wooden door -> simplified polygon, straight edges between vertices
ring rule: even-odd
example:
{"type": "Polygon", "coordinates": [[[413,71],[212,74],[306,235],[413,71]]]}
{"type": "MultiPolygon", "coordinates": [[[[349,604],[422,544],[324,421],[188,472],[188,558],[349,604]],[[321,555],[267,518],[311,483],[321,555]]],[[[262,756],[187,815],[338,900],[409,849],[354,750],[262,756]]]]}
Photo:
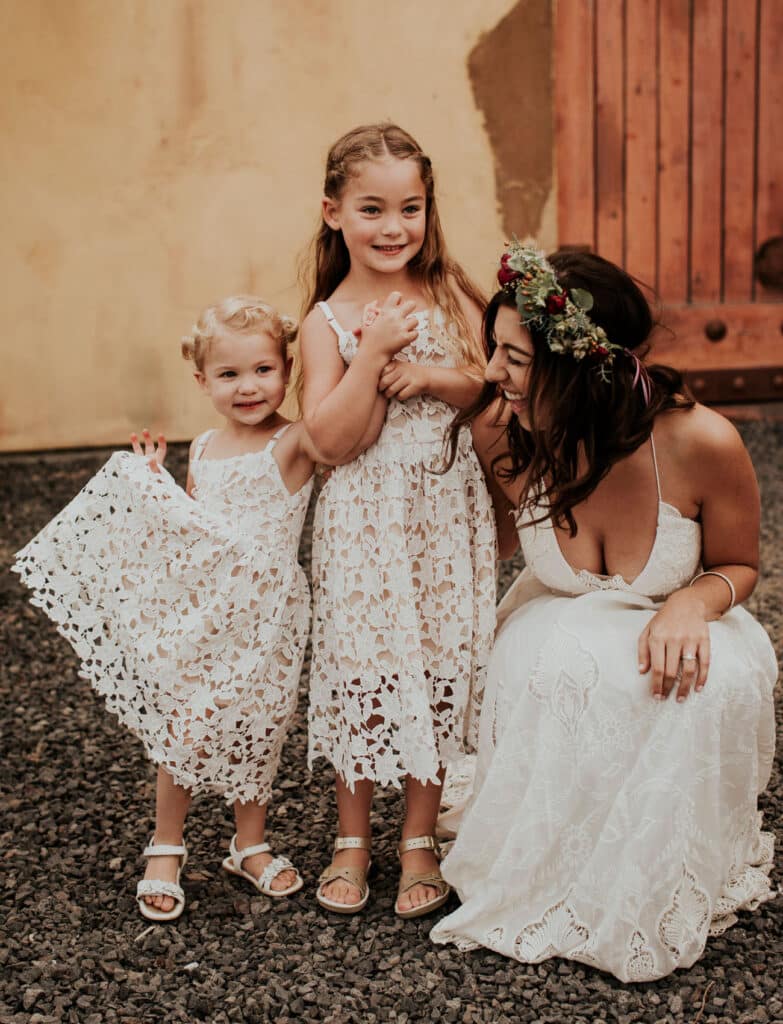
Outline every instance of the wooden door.
{"type": "Polygon", "coordinates": [[[783,0],[557,0],[555,22],[555,100],[558,185],[558,235],[560,244],[585,245],[622,266],[653,289],[663,304],[661,321],[672,330],[656,332],[652,358],[683,368],[696,395],[707,402],[783,398],[783,59],[783,0]]]}

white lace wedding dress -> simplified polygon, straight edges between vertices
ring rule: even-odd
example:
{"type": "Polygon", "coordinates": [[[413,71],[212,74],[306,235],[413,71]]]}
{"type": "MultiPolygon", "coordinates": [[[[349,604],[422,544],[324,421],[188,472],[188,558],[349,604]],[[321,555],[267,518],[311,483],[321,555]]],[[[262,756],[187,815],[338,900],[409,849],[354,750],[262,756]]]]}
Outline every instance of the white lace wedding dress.
{"type": "Polygon", "coordinates": [[[154,474],[143,457],[124,452],[115,453],[70,503],[17,556],[15,570],[33,593],[31,600],[45,611],[82,660],[80,672],[106,700],[107,707],[141,739],[149,756],[185,787],[217,791],[229,801],[268,800],[288,725],[295,708],[298,682],[309,626],[309,587],[296,555],[312,483],[291,496],[285,487],[272,451],[281,430],[264,450],[222,460],[202,458],[210,434],[200,437],[191,462],[195,500],[187,496],[168,473],[154,474]]]}
{"type": "MultiPolygon", "coordinates": [[[[335,469],[319,496],[313,533],[313,656],[310,686],[309,761],[324,755],[350,785],[363,778],[398,786],[406,774],[435,782],[439,765],[474,747],[485,669],[495,624],[495,535],[493,514],[482,472],[465,431],[453,467],[444,475],[429,471],[439,465],[445,434],[455,412],[451,406],[428,395],[401,401],[391,399],[379,440],[353,461],[335,469]]],[[[433,318],[419,312],[419,336],[397,358],[451,368],[455,361],[440,311],[433,318]]],[[[336,334],[341,357],[348,364],[357,352],[357,338],[336,321],[327,303],[318,304],[336,334]]]]}
{"type": "Polygon", "coordinates": [[[501,625],[489,666],[474,787],[453,848],[442,864],[443,874],[457,890],[463,905],[436,925],[431,934],[436,942],[455,942],[464,949],[484,946],[527,963],[561,956],[608,970],[624,981],[647,981],[691,964],[702,954],[707,938],[734,924],[739,909],[752,909],[771,896],[772,835],[761,831],[756,799],[769,780],[774,748],[773,688],[778,669],[770,642],[762,627],[740,606],[710,625],[712,657],[706,688],[682,702],[652,700],[649,677],[637,673],[637,639],[663,598],[689,582],[700,564],[701,528],[660,499],[657,534],[647,565],[633,582],[571,570],[549,524],[521,527],[520,539],[527,566],[499,608],[501,625]]]}

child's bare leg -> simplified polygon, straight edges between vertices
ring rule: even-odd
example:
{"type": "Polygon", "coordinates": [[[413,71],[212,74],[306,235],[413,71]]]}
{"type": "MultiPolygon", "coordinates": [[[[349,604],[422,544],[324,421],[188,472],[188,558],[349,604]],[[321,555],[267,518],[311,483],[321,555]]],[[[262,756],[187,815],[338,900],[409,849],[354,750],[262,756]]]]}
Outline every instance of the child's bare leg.
{"type": "MultiPolygon", "coordinates": [[[[267,803],[260,804],[255,802],[243,803],[237,800],[234,805],[237,838],[236,847],[240,850],[264,843],[267,803]]],[[[254,854],[242,861],[242,869],[259,878],[267,866],[273,859],[273,854],[269,853],[254,854]]],[[[277,891],[289,888],[297,881],[296,872],[290,869],[284,869],[270,883],[271,888],[277,891]]]]}
{"type": "MultiPolygon", "coordinates": [[[[407,839],[425,835],[434,835],[440,804],[445,769],[441,768],[438,773],[440,783],[423,783],[410,775],[406,777],[405,793],[406,799],[406,814],[401,837],[407,839]]],[[[438,861],[433,851],[424,849],[410,851],[402,855],[403,870],[414,872],[426,872],[436,870],[438,866],[438,861]]],[[[437,890],[430,886],[419,884],[400,897],[398,904],[401,910],[412,909],[438,896],[437,890]]]]}
{"type": "MultiPolygon", "coordinates": [[[[181,845],[183,840],[183,830],[191,799],[191,792],[175,782],[173,778],[163,767],[159,767],[157,775],[156,796],[156,816],[154,842],[161,845],[181,845]]],[[[156,856],[148,859],[144,878],[171,882],[175,882],[181,858],[174,856],[156,856]]],[[[172,897],[164,895],[142,897],[147,904],[162,911],[167,912],[173,909],[175,902],[172,897]]]]}
{"type": "MultiPolygon", "coordinates": [[[[336,787],[339,836],[370,836],[370,814],[374,785],[372,780],[357,781],[352,792],[341,776],[336,776],[336,787]]],[[[337,879],[323,886],[322,895],[334,902],[350,904],[359,902],[361,894],[356,887],[341,879],[337,879]]],[[[358,849],[346,849],[335,853],[333,859],[334,865],[367,869],[371,851],[358,849]]]]}

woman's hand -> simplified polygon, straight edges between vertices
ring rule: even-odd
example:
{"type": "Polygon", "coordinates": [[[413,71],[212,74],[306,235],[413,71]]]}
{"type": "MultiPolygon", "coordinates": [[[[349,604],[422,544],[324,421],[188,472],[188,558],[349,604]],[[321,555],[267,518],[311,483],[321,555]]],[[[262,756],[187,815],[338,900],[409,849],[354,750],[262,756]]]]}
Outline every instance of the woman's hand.
{"type": "Polygon", "coordinates": [[[395,398],[401,401],[428,392],[429,388],[429,367],[420,364],[397,360],[392,360],[385,367],[380,378],[378,390],[388,399],[395,398]]]}
{"type": "Polygon", "coordinates": [[[704,686],[708,675],[710,656],[710,639],[704,602],[692,589],[686,588],[672,594],[642,632],[638,644],[638,665],[641,674],[652,673],[652,696],[663,701],[677,683],[677,702],[683,702],[693,686],[698,693],[704,686]]]}
{"type": "Polygon", "coordinates": [[[404,301],[400,292],[392,292],[380,307],[377,303],[370,303],[364,308],[361,332],[361,344],[364,349],[370,348],[390,358],[403,348],[412,343],[418,335],[418,322],[414,314],[415,304],[412,300],[404,301]]]}
{"type": "Polygon", "coordinates": [[[166,440],[163,434],[158,435],[157,446],[152,440],[149,431],[145,428],[142,432],[144,443],[143,450],[139,440],[138,435],[133,433],[129,436],[134,453],[145,457],[151,470],[158,474],[166,458],[167,447],[166,440]]]}

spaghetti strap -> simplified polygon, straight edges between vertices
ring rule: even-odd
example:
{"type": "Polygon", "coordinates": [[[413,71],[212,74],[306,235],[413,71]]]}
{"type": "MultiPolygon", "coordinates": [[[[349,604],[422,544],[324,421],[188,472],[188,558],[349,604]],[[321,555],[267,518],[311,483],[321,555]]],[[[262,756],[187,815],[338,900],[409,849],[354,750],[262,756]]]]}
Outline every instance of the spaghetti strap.
{"type": "Polygon", "coordinates": [[[194,450],[193,461],[199,461],[202,457],[209,441],[215,432],[216,428],[212,428],[198,437],[196,441],[196,446],[194,450]]]}
{"type": "Polygon", "coordinates": [[[275,432],[270,440],[270,443],[278,441],[284,434],[293,424],[289,422],[283,426],[276,432],[275,432]]]}
{"type": "Polygon", "coordinates": [[[656,453],[653,435],[651,431],[650,437],[651,447],[656,480],[657,494],[659,504],[662,500],[661,486],[659,470],[656,453]]]}
{"type": "Polygon", "coordinates": [[[349,333],[339,324],[327,302],[323,301],[319,301],[317,304],[327,321],[334,331],[339,337],[349,333]]]}

